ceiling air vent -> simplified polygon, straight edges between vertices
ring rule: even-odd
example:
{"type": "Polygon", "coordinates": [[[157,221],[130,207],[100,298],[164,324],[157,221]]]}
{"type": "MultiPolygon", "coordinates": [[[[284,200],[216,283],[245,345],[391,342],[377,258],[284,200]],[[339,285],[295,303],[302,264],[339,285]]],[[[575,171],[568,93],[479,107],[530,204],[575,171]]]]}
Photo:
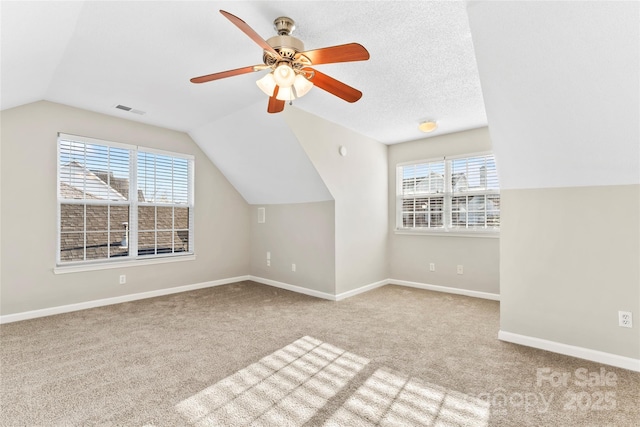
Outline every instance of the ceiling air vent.
{"type": "Polygon", "coordinates": [[[116,107],[114,108],[119,109],[125,111],[127,111],[135,114],[142,115],[146,114],[147,113],[141,110],[134,109],[130,107],[123,105],[119,104],[114,106],[116,107]]]}

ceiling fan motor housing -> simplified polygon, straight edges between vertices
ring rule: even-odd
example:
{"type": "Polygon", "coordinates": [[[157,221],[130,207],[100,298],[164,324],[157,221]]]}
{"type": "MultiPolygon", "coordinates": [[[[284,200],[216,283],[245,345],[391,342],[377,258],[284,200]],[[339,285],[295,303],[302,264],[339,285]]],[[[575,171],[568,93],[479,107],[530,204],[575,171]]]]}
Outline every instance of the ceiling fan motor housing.
{"type": "MultiPolygon", "coordinates": [[[[274,27],[278,35],[270,38],[265,41],[276,50],[285,61],[290,62],[294,60],[296,53],[304,51],[304,43],[299,39],[290,35],[295,28],[295,24],[294,20],[288,17],[279,17],[274,20],[274,27]]],[[[265,64],[270,65],[273,60],[268,53],[265,52],[264,59],[265,64]]]]}
{"type": "Polygon", "coordinates": [[[302,41],[292,36],[286,35],[280,35],[269,38],[266,42],[272,47],[284,58],[288,59],[293,60],[296,53],[304,51],[304,45],[302,41]]]}

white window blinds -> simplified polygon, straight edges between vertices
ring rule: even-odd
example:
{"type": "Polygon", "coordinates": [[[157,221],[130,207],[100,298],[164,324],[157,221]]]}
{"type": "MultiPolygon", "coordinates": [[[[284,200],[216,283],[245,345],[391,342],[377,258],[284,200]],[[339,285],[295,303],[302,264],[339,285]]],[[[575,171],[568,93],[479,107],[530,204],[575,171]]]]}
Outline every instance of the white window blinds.
{"type": "Polygon", "coordinates": [[[58,207],[59,223],[57,265],[95,262],[153,256],[163,256],[193,253],[193,157],[171,153],[155,153],[132,146],[70,135],[60,134],[58,140],[58,207]]]}
{"type": "Polygon", "coordinates": [[[143,256],[171,253],[187,252],[189,247],[191,215],[189,207],[191,203],[189,178],[190,174],[188,159],[142,151],[138,155],[138,173],[137,177],[138,191],[138,255],[143,256]]]}
{"type": "Polygon", "coordinates": [[[441,160],[398,166],[397,170],[398,188],[397,197],[398,202],[397,229],[420,229],[450,231],[469,230],[498,231],[500,221],[500,200],[498,178],[495,161],[492,155],[476,156],[441,160]]]}

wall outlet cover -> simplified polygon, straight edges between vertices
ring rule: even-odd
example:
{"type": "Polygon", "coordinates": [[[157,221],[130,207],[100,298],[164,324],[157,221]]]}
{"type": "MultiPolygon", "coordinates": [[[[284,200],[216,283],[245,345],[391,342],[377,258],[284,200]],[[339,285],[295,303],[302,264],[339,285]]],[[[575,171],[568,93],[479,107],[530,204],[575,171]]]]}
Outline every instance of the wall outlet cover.
{"type": "Polygon", "coordinates": [[[618,312],[619,318],[619,326],[623,327],[632,328],[632,313],[627,311],[620,311],[618,312]]]}

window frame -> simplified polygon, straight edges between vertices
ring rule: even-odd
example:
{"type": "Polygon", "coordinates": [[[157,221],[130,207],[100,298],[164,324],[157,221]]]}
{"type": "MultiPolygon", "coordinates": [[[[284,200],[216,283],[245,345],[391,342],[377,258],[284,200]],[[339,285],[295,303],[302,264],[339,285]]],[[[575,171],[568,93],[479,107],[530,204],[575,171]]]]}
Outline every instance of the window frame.
{"type": "MultiPolygon", "coordinates": [[[[499,238],[500,234],[500,227],[484,228],[469,227],[465,228],[452,226],[452,212],[453,198],[461,194],[452,192],[452,160],[464,159],[494,155],[492,151],[483,151],[473,153],[434,157],[426,159],[396,163],[396,193],[395,210],[396,214],[394,230],[395,234],[448,236],[463,237],[476,237],[499,238]],[[425,194],[425,197],[432,197],[438,194],[442,194],[443,200],[443,228],[419,227],[404,227],[403,218],[403,167],[417,165],[442,162],[445,170],[444,183],[444,189],[442,193],[425,194]]],[[[466,196],[500,194],[500,189],[496,190],[480,190],[464,192],[466,196]]]]}
{"type": "MultiPolygon", "coordinates": [[[[166,151],[148,147],[105,140],[59,132],[56,141],[57,162],[56,171],[56,194],[57,214],[56,257],[54,274],[81,271],[88,271],[136,265],[147,265],[159,263],[191,260],[195,259],[195,224],[194,220],[195,212],[194,188],[195,184],[195,157],[189,154],[166,151]],[[80,199],[71,199],[62,197],[61,190],[61,154],[61,141],[77,142],[85,144],[84,151],[88,145],[96,145],[120,149],[129,150],[129,187],[126,201],[80,199]],[[128,255],[94,259],[88,259],[62,262],[61,255],[62,225],[62,206],[67,204],[108,206],[125,206],[129,207],[128,230],[128,255]],[[187,251],[179,252],[138,255],[138,210],[140,206],[150,206],[188,208],[188,246],[187,251]],[[170,157],[174,159],[184,159],[187,163],[187,185],[186,204],[170,203],[145,203],[138,200],[138,156],[141,152],[170,157]]],[[[175,232],[175,218],[172,217],[172,231],[175,232]]],[[[111,227],[107,226],[107,232],[111,233],[111,227]]],[[[83,232],[87,233],[86,222],[83,232]]],[[[159,230],[156,222],[155,231],[159,230]]]]}

